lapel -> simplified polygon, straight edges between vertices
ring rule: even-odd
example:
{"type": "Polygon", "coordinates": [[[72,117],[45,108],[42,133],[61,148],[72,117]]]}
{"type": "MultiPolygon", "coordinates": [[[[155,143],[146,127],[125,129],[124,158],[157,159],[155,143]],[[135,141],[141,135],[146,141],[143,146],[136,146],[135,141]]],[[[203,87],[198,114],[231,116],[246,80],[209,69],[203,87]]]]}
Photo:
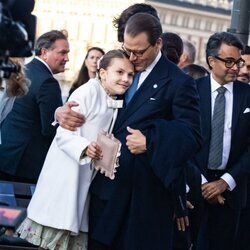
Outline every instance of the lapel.
{"type": "Polygon", "coordinates": [[[238,84],[238,83],[236,80],[233,85],[233,105],[232,122],[232,129],[231,133],[232,139],[235,132],[239,118],[240,114],[241,114],[242,110],[244,110],[242,106],[244,103],[245,98],[244,97],[244,92],[242,87],[241,89],[241,84],[238,84]]]}
{"type": "Polygon", "coordinates": [[[201,79],[197,81],[197,87],[199,92],[200,98],[201,120],[202,118],[202,134],[205,141],[210,140],[211,130],[211,87],[210,76],[206,76],[208,77],[201,78],[201,79]]]}
{"type": "Polygon", "coordinates": [[[166,85],[168,76],[168,61],[162,55],[160,59],[157,63],[153,69],[144,81],[140,87],[135,93],[133,97],[129,103],[128,106],[119,111],[119,114],[117,119],[116,122],[114,130],[116,130],[121,127],[121,126],[132,114],[138,110],[141,105],[142,105],[152,97],[166,85]]]}

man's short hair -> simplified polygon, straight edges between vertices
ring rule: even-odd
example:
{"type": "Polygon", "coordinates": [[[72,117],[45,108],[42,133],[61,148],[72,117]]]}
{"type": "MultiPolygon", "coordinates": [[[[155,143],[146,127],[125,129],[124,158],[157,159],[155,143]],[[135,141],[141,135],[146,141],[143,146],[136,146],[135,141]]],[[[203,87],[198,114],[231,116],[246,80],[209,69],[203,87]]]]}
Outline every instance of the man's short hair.
{"type": "Polygon", "coordinates": [[[250,55],[250,46],[246,45],[242,51],[241,55],[242,54],[243,55],[250,55]]]}
{"type": "Polygon", "coordinates": [[[219,52],[220,49],[222,44],[226,44],[230,46],[233,46],[239,49],[239,50],[243,50],[244,47],[243,44],[239,38],[235,35],[231,33],[227,32],[217,32],[210,36],[210,37],[207,43],[206,52],[206,60],[209,67],[211,70],[208,59],[209,56],[218,56],[219,52]]]}
{"type": "Polygon", "coordinates": [[[130,17],[137,13],[147,13],[152,15],[159,19],[156,9],[152,6],[148,4],[142,3],[137,3],[130,6],[121,13],[119,17],[113,19],[113,25],[117,30],[118,40],[119,42],[123,42],[124,40],[124,34],[125,26],[127,22],[130,17]]]}
{"type": "Polygon", "coordinates": [[[130,17],[130,18],[127,22],[125,29],[125,33],[133,37],[134,37],[144,32],[146,33],[148,37],[148,41],[151,45],[155,45],[157,41],[161,36],[162,32],[162,28],[159,19],[147,13],[137,13],[130,17]]]}
{"type": "Polygon", "coordinates": [[[178,34],[170,32],[163,32],[161,36],[163,42],[162,49],[163,54],[167,56],[169,60],[176,64],[178,64],[180,60],[180,58],[183,52],[183,42],[181,38],[178,34]]]}
{"type": "Polygon", "coordinates": [[[188,59],[188,63],[192,64],[193,63],[194,63],[196,56],[196,48],[194,44],[190,41],[185,39],[183,39],[183,53],[185,53],[186,54],[188,59]]]}
{"type": "Polygon", "coordinates": [[[66,37],[65,31],[53,30],[48,32],[47,32],[40,36],[37,40],[35,46],[35,53],[37,56],[41,55],[41,51],[43,47],[44,48],[48,49],[53,48],[55,41],[60,39],[67,40],[67,35],[66,37]]]}

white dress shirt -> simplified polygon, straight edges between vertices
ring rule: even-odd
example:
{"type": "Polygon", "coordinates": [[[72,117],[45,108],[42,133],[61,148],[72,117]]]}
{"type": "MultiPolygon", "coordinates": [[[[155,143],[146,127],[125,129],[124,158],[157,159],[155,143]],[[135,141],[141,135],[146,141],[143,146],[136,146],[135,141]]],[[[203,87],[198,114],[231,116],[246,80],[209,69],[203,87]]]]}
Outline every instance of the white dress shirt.
{"type": "Polygon", "coordinates": [[[160,50],[158,53],[158,54],[155,59],[145,70],[141,72],[138,84],[137,91],[139,88],[150,73],[153,69],[157,63],[160,59],[162,54],[160,50]]]}

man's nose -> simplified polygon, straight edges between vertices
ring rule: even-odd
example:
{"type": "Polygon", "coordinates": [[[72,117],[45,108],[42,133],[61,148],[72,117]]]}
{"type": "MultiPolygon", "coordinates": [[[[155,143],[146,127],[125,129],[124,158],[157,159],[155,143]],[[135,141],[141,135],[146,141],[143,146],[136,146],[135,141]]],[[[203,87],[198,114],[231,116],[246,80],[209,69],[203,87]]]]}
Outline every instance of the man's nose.
{"type": "Polygon", "coordinates": [[[131,52],[130,55],[129,60],[131,61],[135,61],[137,58],[136,54],[135,56],[133,52],[131,52]]]}

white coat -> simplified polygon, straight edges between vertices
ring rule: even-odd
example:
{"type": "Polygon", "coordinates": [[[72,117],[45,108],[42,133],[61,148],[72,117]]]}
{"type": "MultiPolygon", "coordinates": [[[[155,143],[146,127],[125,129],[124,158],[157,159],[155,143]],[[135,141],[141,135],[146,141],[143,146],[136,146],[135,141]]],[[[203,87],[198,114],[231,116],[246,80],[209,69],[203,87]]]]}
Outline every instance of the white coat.
{"type": "Polygon", "coordinates": [[[90,163],[90,159],[87,157],[80,161],[80,157],[84,149],[88,146],[91,141],[96,141],[98,132],[103,130],[108,131],[114,112],[114,108],[108,108],[107,102],[111,99],[106,93],[100,84],[99,79],[92,79],[74,91],[68,101],[76,101],[79,105],[78,110],[85,116],[86,121],[76,132],[72,132],[59,127],[49,150],[45,161],[33,196],[27,210],[27,217],[42,225],[60,229],[68,230],[74,233],[81,231],[88,232],[88,211],[89,197],[88,192],[90,184],[94,175],[90,163]]]}

